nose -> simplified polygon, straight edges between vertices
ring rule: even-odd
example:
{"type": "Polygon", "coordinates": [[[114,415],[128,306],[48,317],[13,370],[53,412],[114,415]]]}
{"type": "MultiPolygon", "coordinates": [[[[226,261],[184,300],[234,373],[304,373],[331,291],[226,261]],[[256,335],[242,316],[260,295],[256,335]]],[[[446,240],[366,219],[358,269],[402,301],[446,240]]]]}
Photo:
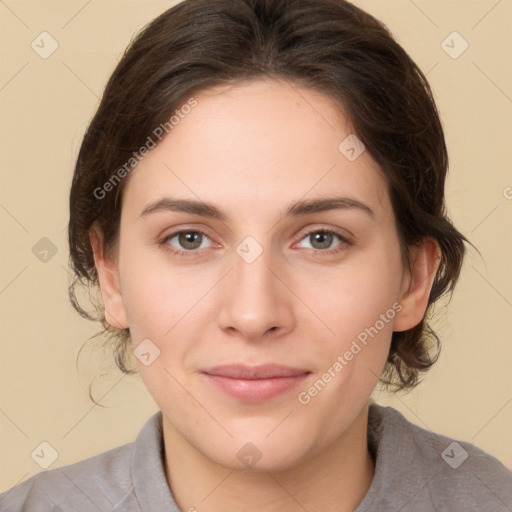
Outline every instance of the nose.
{"type": "Polygon", "coordinates": [[[253,261],[246,259],[234,251],[232,262],[232,269],[223,281],[220,293],[220,310],[218,314],[218,326],[232,335],[236,333],[247,341],[259,341],[277,337],[293,329],[294,316],[292,306],[293,294],[285,284],[287,279],[284,274],[283,265],[278,265],[277,258],[273,258],[270,250],[265,250],[253,261]]]}

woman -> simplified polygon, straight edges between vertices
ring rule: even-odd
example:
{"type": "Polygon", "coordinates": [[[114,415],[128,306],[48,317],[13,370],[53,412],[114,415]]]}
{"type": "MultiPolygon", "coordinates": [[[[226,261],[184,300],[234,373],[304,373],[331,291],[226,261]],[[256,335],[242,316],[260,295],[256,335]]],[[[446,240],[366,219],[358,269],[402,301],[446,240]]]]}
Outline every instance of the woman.
{"type": "MultiPolygon", "coordinates": [[[[436,360],[426,316],[439,297],[454,290],[463,260],[466,240],[445,216],[444,195],[447,155],[441,123],[426,78],[380,22],[343,0],[186,0],[156,18],[131,44],[109,81],[99,108],[85,135],[77,161],[70,197],[69,243],[75,280],[101,289],[102,305],[98,317],[116,345],[118,367],[129,373],[132,351],[137,369],[161,411],[148,420],[136,441],[71,465],[39,473],[0,496],[1,511],[92,510],[152,511],[365,511],[512,510],[512,475],[499,461],[474,446],[421,429],[393,409],[374,404],[369,397],[380,380],[395,389],[412,388],[436,360]]],[[[74,306],[85,315],[71,288],[74,306]]]]}

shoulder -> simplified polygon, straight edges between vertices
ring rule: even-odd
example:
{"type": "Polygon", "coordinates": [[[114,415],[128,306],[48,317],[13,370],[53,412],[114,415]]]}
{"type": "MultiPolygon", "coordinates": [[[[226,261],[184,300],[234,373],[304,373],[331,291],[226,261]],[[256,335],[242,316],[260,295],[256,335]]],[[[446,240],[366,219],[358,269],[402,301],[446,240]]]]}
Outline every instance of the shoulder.
{"type": "Polygon", "coordinates": [[[91,510],[112,510],[113,505],[124,498],[130,491],[131,478],[130,471],[133,447],[133,443],[128,443],[75,463],[43,471],[34,475],[21,483],[0,494],[0,511],[5,512],[45,512],[49,511],[58,512],[64,510],[78,510],[85,512],[91,510]]]}
{"type": "Polygon", "coordinates": [[[397,410],[373,404],[370,409],[369,432],[376,444],[377,454],[376,475],[379,468],[381,481],[387,481],[388,490],[400,488],[399,494],[404,496],[403,501],[411,500],[404,510],[450,510],[479,511],[483,510],[504,511],[512,511],[512,472],[508,469],[496,458],[470,443],[445,436],[428,430],[410,422],[397,410]]]}

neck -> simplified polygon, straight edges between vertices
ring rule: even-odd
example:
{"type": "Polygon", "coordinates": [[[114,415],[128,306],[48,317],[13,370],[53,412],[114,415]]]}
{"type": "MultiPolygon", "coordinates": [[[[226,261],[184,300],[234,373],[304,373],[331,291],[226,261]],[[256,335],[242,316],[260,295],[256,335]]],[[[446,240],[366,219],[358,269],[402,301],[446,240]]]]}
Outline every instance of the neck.
{"type": "Polygon", "coordinates": [[[368,407],[367,404],[345,432],[330,445],[316,455],[287,470],[255,472],[232,470],[217,464],[200,453],[183,438],[163,416],[166,476],[174,498],[180,510],[210,512],[218,511],[231,512],[242,510],[249,512],[269,511],[289,512],[300,510],[323,510],[327,512],[352,512],[363,499],[371,484],[375,470],[374,462],[368,450],[367,441],[368,407]]]}

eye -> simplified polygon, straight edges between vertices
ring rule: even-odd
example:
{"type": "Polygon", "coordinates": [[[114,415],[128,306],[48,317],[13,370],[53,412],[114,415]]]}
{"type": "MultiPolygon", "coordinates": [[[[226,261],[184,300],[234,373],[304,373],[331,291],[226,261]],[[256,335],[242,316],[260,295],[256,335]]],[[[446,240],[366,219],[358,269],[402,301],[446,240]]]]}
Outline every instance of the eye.
{"type": "MultiPolygon", "coordinates": [[[[198,249],[203,249],[209,247],[205,242],[210,239],[205,233],[199,230],[182,230],[170,234],[163,239],[160,244],[177,256],[194,256],[199,252],[198,249]]],[[[305,234],[301,240],[309,242],[309,247],[315,254],[320,253],[325,255],[340,252],[352,244],[342,234],[330,229],[319,229],[305,234]],[[339,243],[333,246],[337,238],[339,243]]]]}
{"type": "Polygon", "coordinates": [[[209,238],[206,234],[201,231],[195,230],[183,230],[170,234],[160,242],[168,247],[171,246],[170,250],[177,254],[183,255],[186,253],[195,252],[195,250],[205,248],[204,241],[209,238]],[[172,243],[174,239],[176,243],[172,243]]]}
{"type": "Polygon", "coordinates": [[[310,242],[309,248],[313,249],[315,253],[320,252],[328,254],[338,252],[350,245],[350,242],[341,234],[332,230],[323,229],[312,231],[306,234],[301,240],[302,241],[306,240],[310,242]],[[333,247],[332,246],[336,238],[341,241],[333,247]]]}

